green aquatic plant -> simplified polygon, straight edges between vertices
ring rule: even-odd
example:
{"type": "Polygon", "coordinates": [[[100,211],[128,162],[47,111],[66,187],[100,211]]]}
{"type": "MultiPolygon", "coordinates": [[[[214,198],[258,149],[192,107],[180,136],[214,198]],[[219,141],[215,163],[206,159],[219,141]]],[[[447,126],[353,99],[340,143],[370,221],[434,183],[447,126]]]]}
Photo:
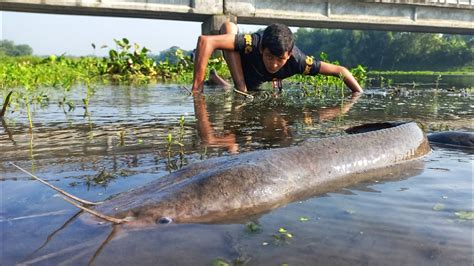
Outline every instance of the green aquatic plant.
{"type": "Polygon", "coordinates": [[[273,238],[275,242],[275,244],[279,245],[284,244],[288,244],[291,239],[293,239],[293,234],[289,232],[284,228],[279,228],[278,233],[272,235],[273,238]]]}
{"type": "Polygon", "coordinates": [[[440,211],[444,209],[445,207],[445,205],[441,203],[437,203],[431,208],[435,211],[440,211]]]}
{"type": "Polygon", "coordinates": [[[250,257],[242,255],[239,254],[239,256],[229,262],[226,260],[221,258],[217,258],[213,259],[211,265],[214,266],[228,266],[230,265],[235,266],[239,266],[248,265],[251,259],[250,257]]]}
{"type": "Polygon", "coordinates": [[[26,111],[30,128],[33,128],[33,117],[32,113],[34,106],[44,107],[49,104],[49,99],[50,90],[63,88],[66,94],[71,89],[72,85],[81,82],[83,76],[94,76],[90,67],[86,67],[84,63],[80,63],[80,59],[67,58],[63,56],[50,56],[46,58],[37,58],[33,57],[17,58],[0,62],[0,76],[5,78],[0,80],[0,86],[3,91],[9,90],[13,90],[11,105],[15,108],[23,105],[26,111]]]}
{"type": "Polygon", "coordinates": [[[118,134],[119,136],[120,143],[119,144],[120,146],[124,146],[125,142],[125,129],[121,129],[118,134]]]}
{"type": "Polygon", "coordinates": [[[185,125],[185,119],[182,115],[179,120],[179,127],[176,141],[172,133],[168,133],[166,140],[167,167],[170,171],[178,169],[182,167],[186,164],[185,152],[184,147],[185,147],[184,143],[185,125]],[[171,160],[175,157],[175,153],[173,150],[173,146],[178,146],[178,157],[180,158],[176,161],[171,160]]]}
{"type": "MultiPolygon", "coordinates": [[[[107,57],[102,58],[94,57],[67,57],[63,55],[52,55],[44,58],[31,56],[23,57],[4,57],[0,62],[0,92],[4,98],[12,90],[8,105],[13,111],[18,110],[25,112],[28,118],[29,127],[33,129],[34,111],[49,104],[52,90],[63,92],[62,100],[56,101],[66,114],[74,109],[76,104],[68,99],[73,88],[86,87],[85,95],[81,98],[85,110],[84,117],[88,119],[90,129],[92,129],[90,110],[91,100],[99,84],[106,84],[110,82],[141,87],[153,82],[165,82],[188,83],[192,81],[194,64],[190,55],[179,49],[175,50],[176,62],[172,63],[167,60],[160,62],[156,62],[148,55],[150,51],[145,47],[141,47],[137,44],[132,45],[128,39],[115,40],[116,49],[110,49],[107,57]]],[[[340,78],[320,75],[314,77],[298,75],[289,79],[291,87],[298,86],[304,97],[313,97],[321,99],[330,94],[342,94],[345,87],[343,82],[340,78]]],[[[225,78],[230,78],[230,73],[222,54],[210,59],[208,69],[215,69],[219,75],[225,78]]],[[[359,66],[352,70],[354,76],[359,79],[365,78],[365,69],[359,66]]],[[[321,53],[321,60],[327,61],[327,54],[321,53]]],[[[4,116],[6,111],[2,111],[4,116]]]]}
{"type": "Polygon", "coordinates": [[[4,116],[6,112],[7,106],[9,105],[13,91],[10,91],[5,98],[4,101],[2,108],[0,112],[0,118],[1,120],[4,116]]]}
{"type": "Polygon", "coordinates": [[[439,87],[440,81],[442,80],[442,76],[440,74],[438,75],[437,76],[435,80],[435,88],[438,89],[439,87]]]}
{"type": "Polygon", "coordinates": [[[194,65],[190,55],[185,55],[181,49],[177,49],[175,52],[176,59],[177,59],[175,63],[171,63],[167,57],[164,61],[159,62],[157,66],[158,75],[162,81],[175,81],[179,83],[189,83],[192,79],[194,65]]]}
{"type": "Polygon", "coordinates": [[[367,68],[361,65],[357,65],[357,67],[353,68],[350,70],[353,76],[360,82],[364,82],[367,78],[367,68]]]}
{"type": "Polygon", "coordinates": [[[212,261],[212,266],[229,266],[230,264],[226,261],[225,260],[220,258],[217,258],[212,261]]]}
{"type": "Polygon", "coordinates": [[[26,106],[28,119],[29,123],[30,131],[33,127],[33,125],[31,111],[29,98],[27,92],[24,97],[25,102],[26,106]]]}
{"type": "Polygon", "coordinates": [[[258,223],[251,221],[245,224],[246,231],[250,233],[255,233],[261,231],[261,225],[258,223]]]}
{"type": "Polygon", "coordinates": [[[405,75],[426,76],[435,76],[439,75],[446,76],[452,75],[459,76],[474,76],[474,72],[467,70],[469,71],[378,71],[372,70],[367,74],[372,75],[390,76],[395,75],[405,75]]]}
{"type": "Polygon", "coordinates": [[[299,218],[299,221],[302,222],[306,222],[310,220],[311,219],[305,216],[303,216],[299,218]]]}
{"type": "MultiPolygon", "coordinates": [[[[25,83],[34,83],[40,87],[62,88],[66,93],[76,84],[84,83],[88,79],[98,82],[105,82],[109,79],[120,83],[141,84],[158,81],[175,81],[179,83],[186,83],[192,81],[193,69],[193,62],[190,55],[186,54],[178,48],[175,53],[177,59],[175,63],[170,63],[168,59],[161,62],[156,62],[147,54],[151,51],[145,47],[141,47],[136,43],[132,45],[126,37],[115,41],[117,48],[109,50],[108,57],[101,58],[91,57],[70,58],[63,55],[58,56],[52,55],[46,58],[32,57],[10,59],[0,62],[0,89],[24,87],[25,83]]],[[[316,86],[326,84],[342,84],[338,77],[329,77],[319,76],[317,77],[295,77],[296,81],[308,83],[316,86]]],[[[219,75],[225,78],[230,78],[230,73],[223,56],[216,56],[209,60],[209,69],[215,69],[219,75]]],[[[363,67],[359,66],[352,70],[354,76],[359,79],[364,79],[365,71],[363,67]]],[[[323,53],[321,55],[322,60],[328,56],[323,53]]]]}
{"type": "Polygon", "coordinates": [[[83,77],[83,80],[85,84],[86,88],[86,96],[82,100],[84,104],[84,110],[85,108],[84,117],[87,117],[89,124],[89,129],[92,130],[92,123],[89,110],[89,106],[91,97],[94,95],[95,91],[94,83],[93,82],[91,78],[87,77],[83,77]]]}
{"type": "MultiPolygon", "coordinates": [[[[298,85],[302,92],[305,97],[315,97],[319,98],[325,96],[323,95],[329,93],[329,94],[338,92],[342,95],[344,95],[345,88],[344,79],[343,75],[335,76],[318,75],[314,76],[300,75],[296,75],[288,79],[291,85],[298,85]]],[[[351,74],[363,85],[367,78],[367,72],[365,67],[358,65],[357,67],[350,69],[351,74]]],[[[321,52],[320,56],[320,60],[324,62],[329,62],[327,53],[321,52]]],[[[339,65],[339,61],[333,61],[332,64],[339,65]]]]}
{"type": "Polygon", "coordinates": [[[458,211],[460,212],[455,212],[455,215],[461,220],[474,220],[474,212],[472,211],[458,211]]]}
{"type": "Polygon", "coordinates": [[[87,187],[100,185],[105,187],[111,181],[117,177],[113,174],[115,173],[110,172],[105,169],[102,169],[100,172],[95,175],[91,177],[90,176],[86,176],[86,183],[87,187]]]}
{"type": "Polygon", "coordinates": [[[102,74],[109,74],[111,77],[120,81],[124,78],[135,80],[146,80],[157,75],[156,62],[146,54],[150,51],[145,47],[141,47],[135,43],[133,46],[133,51],[131,51],[132,46],[127,38],[123,38],[120,40],[113,39],[118,48],[109,50],[109,57],[102,60],[105,67],[98,70],[106,72],[99,72],[102,74]]]}
{"type": "Polygon", "coordinates": [[[173,137],[171,133],[168,133],[166,140],[166,144],[167,158],[167,164],[168,168],[173,169],[171,162],[172,155],[172,151],[173,137]]]}

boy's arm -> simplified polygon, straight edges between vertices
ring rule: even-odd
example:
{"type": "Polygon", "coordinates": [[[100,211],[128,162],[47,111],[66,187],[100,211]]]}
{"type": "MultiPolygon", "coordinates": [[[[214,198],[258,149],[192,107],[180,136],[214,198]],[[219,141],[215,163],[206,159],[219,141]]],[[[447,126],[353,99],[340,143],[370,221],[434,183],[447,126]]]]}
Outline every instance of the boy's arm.
{"type": "Polygon", "coordinates": [[[195,57],[194,68],[194,74],[192,90],[193,92],[197,92],[202,91],[205,77],[207,64],[209,59],[213,52],[217,49],[230,50],[234,50],[235,46],[235,34],[223,34],[221,35],[201,35],[198,40],[195,57]]]}
{"type": "Polygon", "coordinates": [[[342,76],[343,78],[344,83],[351,89],[353,93],[360,92],[364,91],[363,90],[357,81],[346,67],[340,66],[324,62],[320,62],[320,67],[319,72],[320,74],[336,76],[342,76]]]}

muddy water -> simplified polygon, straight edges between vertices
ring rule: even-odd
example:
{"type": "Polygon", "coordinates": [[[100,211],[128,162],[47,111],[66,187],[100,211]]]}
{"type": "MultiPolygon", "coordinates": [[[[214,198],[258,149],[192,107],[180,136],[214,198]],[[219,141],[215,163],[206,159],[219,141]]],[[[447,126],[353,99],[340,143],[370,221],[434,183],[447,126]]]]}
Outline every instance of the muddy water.
{"type": "Polygon", "coordinates": [[[341,135],[344,128],[362,123],[392,120],[417,120],[429,131],[452,129],[472,132],[474,115],[471,95],[463,90],[424,89],[370,90],[360,97],[341,96],[339,92],[320,97],[304,97],[299,89],[285,90],[282,94],[262,93],[250,100],[224,92],[219,88],[207,88],[205,97],[191,97],[177,86],[154,85],[147,88],[106,87],[98,89],[86,111],[82,106],[83,89],[79,88],[66,97],[76,105],[75,109],[61,108],[54,99],[62,99],[62,94],[52,95],[49,106],[35,107],[33,116],[34,128],[29,132],[26,114],[19,110],[9,114],[0,129],[1,243],[1,266],[20,263],[42,265],[78,265],[90,263],[97,265],[209,265],[220,262],[236,265],[406,265],[473,265],[473,222],[462,215],[473,211],[472,151],[435,146],[432,154],[413,164],[393,168],[369,182],[300,201],[247,220],[224,224],[173,224],[138,230],[126,230],[106,224],[96,226],[83,224],[76,216],[78,210],[61,199],[57,193],[33,180],[6,162],[12,161],[74,195],[91,200],[101,200],[156,179],[183,165],[211,157],[223,156],[255,150],[296,145],[307,138],[341,135]],[[168,134],[184,145],[167,144],[168,134]],[[181,116],[185,124],[180,125],[181,116]]]}

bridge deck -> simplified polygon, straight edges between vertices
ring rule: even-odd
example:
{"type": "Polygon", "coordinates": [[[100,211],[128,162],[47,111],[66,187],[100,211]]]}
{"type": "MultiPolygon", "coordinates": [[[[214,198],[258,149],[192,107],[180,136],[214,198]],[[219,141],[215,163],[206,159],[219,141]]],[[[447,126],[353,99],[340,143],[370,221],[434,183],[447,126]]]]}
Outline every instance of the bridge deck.
{"type": "Polygon", "coordinates": [[[248,24],[265,24],[280,22],[292,26],[326,28],[408,31],[470,34],[474,34],[474,17],[473,0],[295,0],[291,1],[277,0],[134,0],[0,0],[0,10],[62,14],[129,17],[194,21],[205,22],[214,16],[223,14],[236,16],[239,23],[248,24]]]}

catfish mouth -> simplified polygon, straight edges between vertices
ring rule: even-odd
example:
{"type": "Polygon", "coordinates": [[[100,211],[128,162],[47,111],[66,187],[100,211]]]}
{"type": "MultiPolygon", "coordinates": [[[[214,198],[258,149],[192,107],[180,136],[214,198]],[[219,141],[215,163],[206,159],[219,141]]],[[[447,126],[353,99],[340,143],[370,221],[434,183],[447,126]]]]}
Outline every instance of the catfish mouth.
{"type": "Polygon", "coordinates": [[[346,129],[345,132],[349,134],[357,134],[369,132],[376,131],[384,129],[396,127],[400,125],[408,123],[409,122],[384,122],[380,123],[370,123],[352,127],[346,129]]]}

